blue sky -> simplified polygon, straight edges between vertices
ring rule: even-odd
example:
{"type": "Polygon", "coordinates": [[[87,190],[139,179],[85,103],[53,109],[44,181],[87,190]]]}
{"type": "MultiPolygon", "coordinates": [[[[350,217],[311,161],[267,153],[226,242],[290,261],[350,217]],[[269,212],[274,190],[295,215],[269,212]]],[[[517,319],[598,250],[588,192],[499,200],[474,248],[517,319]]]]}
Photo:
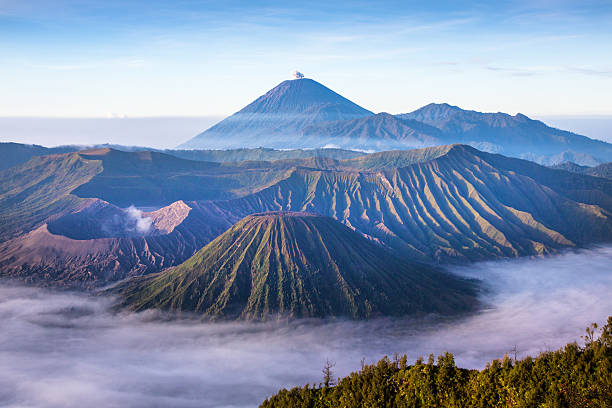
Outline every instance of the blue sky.
{"type": "Polygon", "coordinates": [[[66,117],[226,115],[233,112],[299,70],[370,110],[397,113],[410,111],[430,102],[448,102],[468,109],[537,115],[611,115],[612,107],[612,1],[552,1],[548,0],[491,2],[333,1],[286,2],[266,1],[176,1],[0,0],[0,112],[0,116],[39,116],[66,117]]]}

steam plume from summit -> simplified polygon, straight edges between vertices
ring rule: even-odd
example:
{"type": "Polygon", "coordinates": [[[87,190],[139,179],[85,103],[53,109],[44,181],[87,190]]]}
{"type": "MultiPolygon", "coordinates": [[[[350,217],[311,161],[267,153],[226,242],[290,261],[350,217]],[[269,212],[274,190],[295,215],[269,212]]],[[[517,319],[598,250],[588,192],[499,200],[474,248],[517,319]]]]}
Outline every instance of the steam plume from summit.
{"type": "Polygon", "coordinates": [[[151,228],[152,224],[151,218],[143,216],[142,211],[131,205],[126,211],[129,222],[128,228],[135,229],[137,233],[144,234],[148,233],[151,228]]]}

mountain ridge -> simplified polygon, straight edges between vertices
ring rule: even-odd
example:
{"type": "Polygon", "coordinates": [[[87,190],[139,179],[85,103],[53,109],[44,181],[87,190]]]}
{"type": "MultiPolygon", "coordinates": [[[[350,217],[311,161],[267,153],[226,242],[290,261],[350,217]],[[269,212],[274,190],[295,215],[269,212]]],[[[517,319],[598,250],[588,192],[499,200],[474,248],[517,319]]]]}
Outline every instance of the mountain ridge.
{"type": "Polygon", "coordinates": [[[604,163],[592,167],[586,166],[582,166],[577,164],[573,162],[565,162],[549,167],[553,169],[563,170],[575,173],[592,176],[605,178],[612,179],[612,162],[604,163]]]}
{"type": "Polygon", "coordinates": [[[442,145],[455,143],[468,144],[482,150],[536,161],[543,164],[556,164],[570,157],[581,164],[593,165],[612,160],[612,144],[548,126],[540,121],[531,119],[523,114],[485,113],[463,109],[446,103],[426,105],[412,112],[394,115],[383,113],[375,114],[362,108],[314,80],[304,78],[283,82],[239,111],[218,123],[180,146],[184,148],[222,148],[245,147],[290,148],[319,148],[327,146],[374,151],[442,145]],[[285,100],[285,94],[292,95],[285,100]]]}
{"type": "Polygon", "coordinates": [[[439,144],[444,140],[444,136],[439,129],[411,119],[402,119],[388,113],[384,112],[369,116],[350,120],[326,122],[309,126],[303,129],[297,138],[297,143],[309,145],[328,145],[349,146],[353,149],[370,150],[390,150],[394,148],[420,148],[439,144]]]}
{"type": "Polygon", "coordinates": [[[63,145],[54,147],[8,142],[0,142],[0,171],[23,164],[34,157],[77,152],[100,149],[109,149],[133,153],[141,151],[150,151],[169,155],[188,160],[220,163],[248,161],[272,161],[286,159],[296,159],[314,157],[330,157],[336,159],[342,159],[360,156],[366,153],[352,150],[329,148],[301,149],[285,149],[281,150],[260,147],[213,150],[190,150],[156,149],[139,146],[127,146],[111,144],[103,144],[90,146],[86,145],[63,145]]]}
{"type": "MultiPolygon", "coordinates": [[[[374,170],[360,171],[352,164],[348,170],[298,168],[287,178],[255,194],[232,200],[207,203],[217,211],[239,217],[255,212],[283,210],[288,211],[311,211],[330,216],[407,256],[425,261],[446,262],[460,262],[550,253],[568,247],[612,239],[612,183],[603,179],[557,172],[523,160],[480,152],[468,146],[455,145],[442,148],[424,149],[411,164],[396,168],[388,168],[376,160],[374,170]],[[429,149],[439,149],[428,160],[429,149]]],[[[366,162],[366,167],[371,169],[372,164],[366,162]]]]}
{"type": "Polygon", "coordinates": [[[588,154],[601,160],[607,161],[612,160],[612,145],[608,143],[552,127],[519,113],[513,116],[505,113],[486,113],[470,110],[466,110],[445,103],[439,104],[432,103],[409,113],[396,115],[401,118],[416,120],[437,128],[445,134],[448,140],[457,143],[468,144],[486,151],[542,161],[547,157],[558,155],[574,151],[588,154]]]}

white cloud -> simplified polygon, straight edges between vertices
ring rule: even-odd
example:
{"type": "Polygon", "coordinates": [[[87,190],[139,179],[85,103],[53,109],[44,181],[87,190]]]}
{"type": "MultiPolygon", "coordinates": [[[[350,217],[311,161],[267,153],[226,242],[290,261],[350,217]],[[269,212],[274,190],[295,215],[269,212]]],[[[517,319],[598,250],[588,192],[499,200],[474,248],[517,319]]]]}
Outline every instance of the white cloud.
{"type": "Polygon", "coordinates": [[[144,234],[148,233],[151,229],[152,225],[152,220],[148,217],[144,217],[142,211],[133,206],[127,207],[126,213],[129,221],[128,228],[134,228],[138,234],[144,234]]]}
{"type": "Polygon", "coordinates": [[[0,361],[4,362],[0,375],[0,405],[10,407],[25,406],[36,408],[95,406],[253,407],[280,388],[321,382],[320,370],[327,358],[336,362],[336,374],[341,376],[358,369],[362,356],[372,363],[386,354],[407,353],[410,361],[430,353],[453,352],[460,366],[482,368],[489,359],[500,357],[516,344],[522,356],[556,348],[579,338],[589,321],[603,322],[612,309],[610,264],[612,260],[612,246],[586,251],[572,252],[554,258],[483,263],[458,269],[459,273],[483,279],[491,291],[484,298],[490,307],[471,317],[451,321],[382,319],[366,322],[322,321],[301,321],[290,323],[204,323],[197,321],[159,321],[154,313],[130,314],[111,314],[108,299],[32,288],[0,286],[0,361]]]}

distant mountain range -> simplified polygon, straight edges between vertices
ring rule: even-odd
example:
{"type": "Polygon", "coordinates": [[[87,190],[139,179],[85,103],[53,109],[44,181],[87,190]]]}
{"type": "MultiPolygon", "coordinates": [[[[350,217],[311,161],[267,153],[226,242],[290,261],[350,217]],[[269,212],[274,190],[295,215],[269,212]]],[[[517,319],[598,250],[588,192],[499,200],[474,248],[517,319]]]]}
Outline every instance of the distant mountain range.
{"type": "Polygon", "coordinates": [[[89,150],[110,149],[127,152],[139,152],[148,151],[162,153],[189,160],[215,162],[223,163],[228,162],[253,161],[271,161],[285,159],[295,159],[315,157],[327,157],[341,160],[361,156],[366,153],[359,151],[331,148],[305,149],[285,149],[281,150],[269,148],[241,148],[221,150],[207,149],[196,150],[192,149],[156,149],[140,146],[130,146],[106,144],[94,145],[72,145],[49,147],[9,142],[0,142],[0,171],[25,163],[33,157],[89,150]]]}
{"type": "Polygon", "coordinates": [[[322,145],[351,147],[353,149],[370,150],[384,150],[416,148],[439,145],[444,141],[444,134],[436,128],[411,119],[403,119],[387,113],[378,114],[351,120],[343,120],[331,122],[325,122],[306,127],[302,130],[299,140],[299,145],[312,146],[322,145]]]}
{"type": "Polygon", "coordinates": [[[343,316],[353,318],[369,318],[379,316],[397,316],[430,313],[449,315],[472,310],[477,304],[474,284],[426,265],[413,263],[400,259],[358,233],[331,218],[305,213],[271,212],[247,216],[179,266],[158,274],[126,281],[111,292],[119,294],[120,305],[138,311],[153,308],[198,315],[209,318],[233,318],[253,320],[281,317],[293,318],[343,316]]]}
{"type": "Polygon", "coordinates": [[[575,173],[605,178],[612,179],[612,162],[605,163],[592,167],[579,165],[573,162],[565,161],[567,162],[560,163],[556,165],[551,166],[551,168],[569,171],[575,173]]]}
{"type": "Polygon", "coordinates": [[[183,144],[178,148],[201,149],[222,149],[242,147],[295,148],[318,148],[326,146],[373,151],[416,148],[457,143],[467,144],[482,150],[523,158],[545,164],[553,164],[568,160],[591,166],[604,162],[612,161],[612,144],[550,127],[541,122],[520,114],[512,116],[504,113],[483,113],[465,110],[446,104],[430,104],[412,112],[393,116],[386,113],[374,114],[337,94],[314,80],[303,78],[283,82],[241,110],[183,144]]]}
{"type": "Polygon", "coordinates": [[[0,171],[12,167],[25,163],[33,157],[38,156],[42,156],[54,154],[58,154],[71,152],[81,150],[74,146],[45,147],[38,145],[32,145],[9,142],[0,142],[0,171]]]}
{"type": "Polygon", "coordinates": [[[430,104],[413,112],[397,116],[403,119],[412,119],[433,126],[442,131],[448,143],[459,143],[468,144],[480,149],[549,164],[551,160],[564,161],[574,159],[589,165],[594,165],[604,161],[612,160],[612,145],[608,143],[550,127],[537,120],[533,120],[522,114],[517,114],[513,116],[503,113],[484,113],[466,110],[447,104],[430,104]]]}
{"type": "Polygon", "coordinates": [[[316,213],[333,218],[405,260],[444,264],[552,253],[561,249],[612,240],[612,180],[547,168],[528,161],[482,152],[465,145],[449,145],[415,150],[382,152],[341,160],[321,156],[262,162],[219,163],[185,160],[159,152],[126,152],[104,149],[35,157],[26,163],[0,172],[0,275],[48,285],[94,287],[129,277],[149,274],[182,263],[245,216],[260,212],[289,211],[316,213]]]}

